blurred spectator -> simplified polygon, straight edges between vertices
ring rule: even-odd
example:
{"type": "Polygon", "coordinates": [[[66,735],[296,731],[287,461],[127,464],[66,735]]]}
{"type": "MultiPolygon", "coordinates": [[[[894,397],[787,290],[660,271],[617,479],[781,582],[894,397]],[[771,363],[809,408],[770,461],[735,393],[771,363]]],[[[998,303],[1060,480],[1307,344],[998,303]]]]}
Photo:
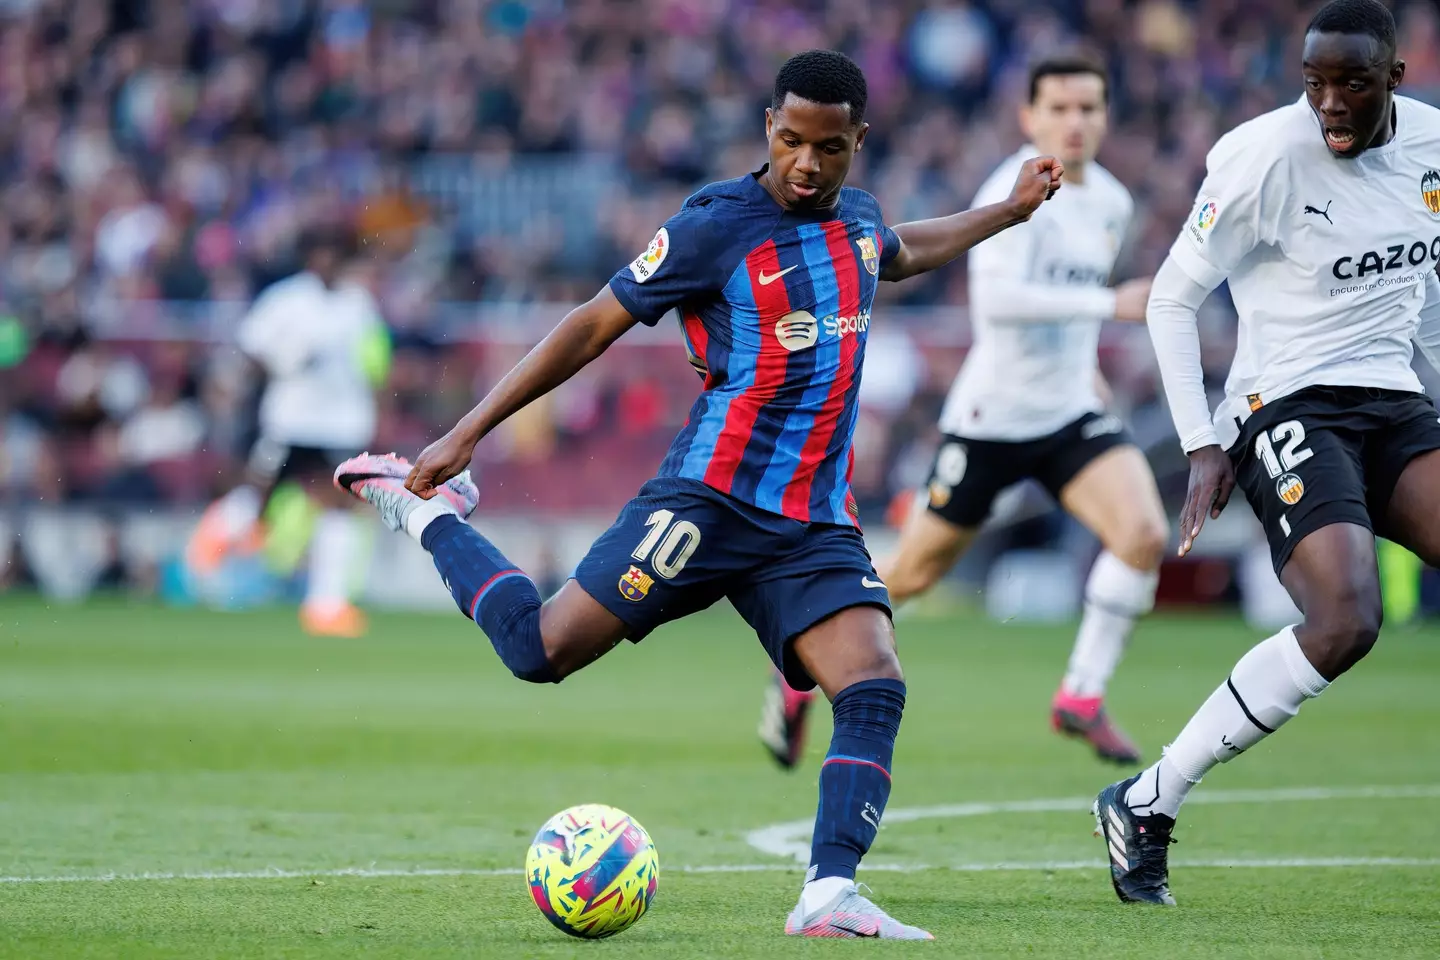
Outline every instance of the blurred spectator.
{"type": "MultiPolygon", "coordinates": [[[[1157,268],[1189,207],[1212,142],[1235,123],[1299,96],[1298,36],[1316,0],[486,0],[0,0],[0,314],[10,326],[0,358],[0,500],[119,495],[131,499],[200,500],[233,480],[254,413],[228,344],[234,319],[262,288],[294,271],[296,233],[308,223],[346,221],[363,237],[372,286],[398,342],[390,389],[380,402],[380,442],[410,452],[451,421],[561,315],[549,306],[589,297],[698,183],[754,170],[764,159],[762,115],[778,63],[805,46],[834,46],[854,55],[869,75],[871,132],[852,177],[878,194],[892,223],[964,209],[982,179],[1020,140],[1015,115],[1030,58],[1081,39],[1105,53],[1112,68],[1113,131],[1100,160],[1134,191],[1138,217],[1120,272],[1141,275],[1157,268]]],[[[665,349],[646,339],[571,383],[480,452],[497,485],[488,503],[612,506],[649,472],[692,398],[696,383],[673,338],[665,349]]],[[[963,351],[963,264],[900,287],[886,285],[877,308],[857,446],[857,494],[875,506],[914,478],[933,434],[933,409],[963,351]]],[[[1440,99],[1440,10],[1433,2],[1397,2],[1407,93],[1440,99]]],[[[1143,332],[1112,357],[1119,405],[1165,438],[1143,332]]],[[[1220,300],[1205,313],[1205,362],[1218,381],[1228,364],[1234,317],[1220,300]]]]}

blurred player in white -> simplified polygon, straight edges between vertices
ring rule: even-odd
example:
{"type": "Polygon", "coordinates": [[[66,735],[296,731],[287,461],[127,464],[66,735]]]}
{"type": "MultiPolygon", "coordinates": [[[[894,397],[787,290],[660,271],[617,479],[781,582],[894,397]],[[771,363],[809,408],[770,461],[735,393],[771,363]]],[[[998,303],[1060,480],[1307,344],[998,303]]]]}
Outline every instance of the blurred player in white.
{"type": "MultiPolygon", "coordinates": [[[[943,438],[928,485],[928,498],[906,519],[895,554],[876,563],[895,603],[927,591],[945,575],[974,540],[1001,490],[1027,479],[1037,480],[1076,518],[1097,536],[1104,547],[1087,580],[1084,615],[1069,665],[1051,706],[1053,729],[1086,740],[1102,758],[1128,764],[1139,761],[1138,749],[1107,717],[1103,696],[1137,619],[1151,610],[1168,531],[1152,471],[1118,418],[1105,412],[1097,360],[1099,329],[1105,320],[1143,322],[1150,281],[1137,279],[1113,288],[1108,285],[1134,210],[1129,191],[1094,160],[1107,128],[1106,73],[1102,62],[1078,53],[1038,61],[1030,70],[1029,102],[1021,108],[1020,122],[1031,142],[1001,164],[980,189],[973,205],[988,204],[1007,194],[1024,159],[1037,153],[1056,155],[1065,165],[1066,188],[1023,224],[978,245],[968,254],[974,345],[948,396],[940,422],[943,438]]],[[[809,695],[790,690],[777,675],[767,693],[759,734],[779,763],[790,769],[800,760],[809,695]]]]}
{"type": "Polygon", "coordinates": [[[375,387],[388,361],[388,338],[374,297],[347,269],[354,267],[351,236],[337,227],[308,230],[301,238],[302,271],[263,290],[235,333],[239,349],[256,364],[264,378],[259,417],[259,436],[250,455],[245,482],[221,498],[205,513],[186,551],[190,565],[201,572],[213,570],[228,552],[257,538],[258,522],[275,486],[286,480],[297,481],[323,510],[315,524],[310,550],[307,590],[299,615],[305,630],[318,635],[358,636],[365,631],[365,618],[351,602],[349,584],[361,543],[351,502],[329,482],[335,466],[366,448],[374,438],[376,423],[375,387]]]}
{"type": "Polygon", "coordinates": [[[1238,483],[1267,534],[1275,568],[1303,617],[1247,652],[1151,768],[1102,790],[1096,802],[1097,832],[1106,839],[1114,888],[1121,900],[1169,904],[1167,851],[1181,803],[1208,770],[1239,755],[1279,728],[1368,653],[1379,635],[1382,608],[1375,545],[1377,532],[1434,566],[1440,558],[1440,421],[1411,366],[1414,339],[1434,363],[1440,341],[1440,110],[1394,94],[1403,77],[1392,14],[1378,0],[1335,0],[1318,11],[1305,35],[1301,68],[1305,97],[1233,129],[1211,149],[1200,196],[1154,283],[1148,321],[1178,434],[1191,462],[1189,494],[1181,517],[1181,554],[1190,549],[1207,516],[1218,516],[1238,483]],[[1209,293],[1227,279],[1239,317],[1237,348],[1222,404],[1211,417],[1203,382],[1195,314],[1209,293]]]}

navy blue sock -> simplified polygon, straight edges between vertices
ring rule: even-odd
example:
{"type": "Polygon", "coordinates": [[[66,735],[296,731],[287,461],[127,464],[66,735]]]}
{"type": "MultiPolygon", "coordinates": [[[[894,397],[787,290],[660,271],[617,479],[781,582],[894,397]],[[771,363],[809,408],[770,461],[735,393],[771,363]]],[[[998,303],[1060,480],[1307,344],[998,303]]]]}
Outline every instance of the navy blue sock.
{"type": "Polygon", "coordinates": [[[534,583],[475,529],[455,515],[442,515],[425,526],[420,543],[429,553],[458,607],[482,628],[506,667],[519,679],[537,683],[559,682],[545,655],[540,628],[541,599],[534,583]]]}
{"type": "Polygon", "coordinates": [[[806,881],[828,877],[854,878],[858,864],[875,838],[891,788],[890,765],[904,707],[906,688],[902,680],[876,679],[856,683],[842,690],[833,700],[834,729],[829,751],[820,772],[819,804],[812,842],[811,864],[806,881]]]}

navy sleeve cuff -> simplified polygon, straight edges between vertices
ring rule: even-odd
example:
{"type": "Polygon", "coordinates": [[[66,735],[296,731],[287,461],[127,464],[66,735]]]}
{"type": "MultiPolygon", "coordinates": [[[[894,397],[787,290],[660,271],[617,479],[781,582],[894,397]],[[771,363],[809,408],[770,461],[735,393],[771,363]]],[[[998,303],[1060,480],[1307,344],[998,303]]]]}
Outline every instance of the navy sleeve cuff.
{"type": "Polygon", "coordinates": [[[612,277],[608,284],[611,291],[618,301],[637,322],[654,327],[667,310],[656,314],[642,306],[636,301],[624,283],[617,277],[612,277]]]}

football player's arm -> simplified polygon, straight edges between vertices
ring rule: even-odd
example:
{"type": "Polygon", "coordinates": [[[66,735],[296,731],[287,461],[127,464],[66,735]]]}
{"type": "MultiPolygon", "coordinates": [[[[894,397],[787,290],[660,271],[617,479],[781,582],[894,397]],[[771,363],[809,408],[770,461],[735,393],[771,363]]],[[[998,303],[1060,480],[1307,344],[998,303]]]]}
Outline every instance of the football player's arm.
{"type": "Polygon", "coordinates": [[[888,249],[882,251],[881,280],[898,281],[942,267],[981,242],[1014,225],[1025,222],[1043,202],[1059,188],[1064,167],[1052,157],[1042,157],[1026,161],[1009,196],[1003,201],[945,217],[899,224],[892,229],[896,239],[893,256],[888,249]]]}
{"type": "Polygon", "coordinates": [[[407,489],[428,500],[444,482],[466,470],[478,442],[516,412],[561,385],[595,359],[637,322],[607,286],[589,301],[569,312],[562,321],[489,391],[485,398],[440,439],[428,445],[416,460],[406,482],[407,489]]]}
{"type": "MultiPolygon", "coordinates": [[[[1103,320],[1115,315],[1115,293],[1110,289],[1049,283],[1032,279],[1031,271],[1036,254],[1037,226],[1022,223],[978,245],[970,254],[969,266],[971,305],[975,311],[997,323],[1026,323],[1051,322],[1081,317],[1103,320]]],[[[982,191],[976,203],[989,199],[982,191]]]]}
{"type": "Polygon", "coordinates": [[[1204,374],[1198,330],[1198,311],[1214,286],[1200,283],[1180,268],[1173,255],[1163,263],[1154,280],[1149,301],[1147,324],[1161,373],[1165,394],[1181,443],[1191,462],[1186,499],[1181,511],[1179,556],[1188,554],[1208,517],[1217,518],[1228,503],[1235,484],[1234,469],[1213,426],[1204,384],[1204,374]]]}
{"type": "Polygon", "coordinates": [[[601,289],[591,300],[569,312],[553,330],[520,361],[455,428],[456,432],[472,446],[503,422],[530,403],[561,385],[598,357],[637,322],[607,286],[601,289]]]}
{"type": "Polygon", "coordinates": [[[1221,140],[1207,158],[1207,176],[1192,210],[1154,281],[1146,317],[1172,416],[1191,467],[1189,486],[1180,521],[1180,556],[1188,553],[1208,517],[1217,518],[1227,503],[1235,485],[1234,468],[1213,427],[1204,388],[1197,315],[1204,298],[1232,274],[1256,248],[1277,243],[1281,232],[1280,215],[1285,209],[1285,173],[1277,156],[1264,145],[1229,136],[1221,140]]]}
{"type": "Polygon", "coordinates": [[[647,250],[613,276],[608,284],[588,302],[573,310],[533,349],[452,430],[423,450],[406,482],[407,488],[426,499],[433,495],[435,488],[467,468],[476,443],[515,413],[571,378],[638,322],[653,325],[675,306],[716,289],[716,225],[703,213],[688,208],[670,219],[657,233],[647,250]]]}
{"type": "Polygon", "coordinates": [[[1148,306],[1148,328],[1155,352],[1168,404],[1182,447],[1187,454],[1205,446],[1218,445],[1219,439],[1214,429],[1204,383],[1204,374],[1198,329],[1198,311],[1213,288],[1198,283],[1176,264],[1172,257],[1167,257],[1154,279],[1148,306]]]}

